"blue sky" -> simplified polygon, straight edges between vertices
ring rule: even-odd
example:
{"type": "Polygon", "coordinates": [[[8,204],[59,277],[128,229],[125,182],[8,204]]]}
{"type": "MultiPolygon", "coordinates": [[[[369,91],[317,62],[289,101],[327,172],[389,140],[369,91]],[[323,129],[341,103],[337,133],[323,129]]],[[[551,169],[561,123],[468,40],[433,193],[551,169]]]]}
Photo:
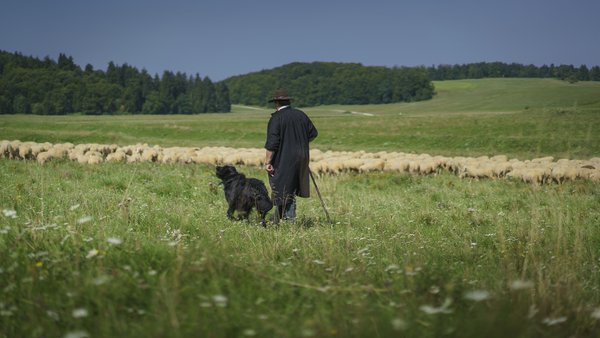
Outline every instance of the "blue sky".
{"type": "Polygon", "coordinates": [[[276,67],[292,62],[332,61],[339,62],[357,62],[366,65],[395,66],[431,65],[497,61],[539,65],[546,64],[600,65],[600,0],[438,0],[357,1],[317,0],[294,1],[282,0],[199,0],[195,1],[117,0],[92,1],[88,0],[0,0],[0,49],[42,57],[49,56],[55,59],[61,52],[74,57],[76,63],[83,66],[88,63],[105,70],[108,62],[125,63],[157,73],[167,70],[197,73],[218,81],[230,76],[276,67]]]}

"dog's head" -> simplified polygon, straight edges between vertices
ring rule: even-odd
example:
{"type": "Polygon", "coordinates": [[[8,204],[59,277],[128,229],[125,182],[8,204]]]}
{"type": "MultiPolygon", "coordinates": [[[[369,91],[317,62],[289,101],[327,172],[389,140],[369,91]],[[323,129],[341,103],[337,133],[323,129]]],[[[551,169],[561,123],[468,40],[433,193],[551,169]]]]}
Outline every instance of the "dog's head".
{"type": "Polygon", "coordinates": [[[216,169],[216,176],[222,180],[225,180],[236,176],[239,175],[235,167],[228,165],[224,165],[226,166],[217,166],[216,169]]]}

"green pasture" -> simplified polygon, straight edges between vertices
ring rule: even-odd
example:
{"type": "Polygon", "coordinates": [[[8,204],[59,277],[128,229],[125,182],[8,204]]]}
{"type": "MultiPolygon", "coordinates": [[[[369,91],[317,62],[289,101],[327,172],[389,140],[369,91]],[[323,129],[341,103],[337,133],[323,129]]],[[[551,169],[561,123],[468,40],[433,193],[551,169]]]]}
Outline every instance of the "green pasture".
{"type": "MultiPolygon", "coordinates": [[[[600,89],[600,82],[582,82],[573,84],[563,81],[544,79],[483,79],[434,82],[438,94],[430,101],[382,105],[346,106],[321,106],[303,109],[311,116],[321,134],[312,146],[324,150],[399,151],[451,156],[468,155],[474,156],[504,154],[522,159],[546,156],[573,158],[587,158],[600,155],[600,89]]],[[[221,146],[261,148],[264,144],[266,124],[272,110],[264,107],[246,107],[233,105],[233,113],[186,116],[0,116],[0,139],[45,142],[99,143],[134,144],[139,142],[164,146],[221,146]]]]}
{"type": "MultiPolygon", "coordinates": [[[[579,180],[562,184],[532,185],[508,179],[462,179],[447,173],[428,176],[392,173],[324,175],[316,178],[334,223],[327,223],[317,196],[298,200],[298,221],[262,228],[253,216],[250,222],[228,221],[222,189],[211,166],[148,163],[84,165],[64,160],[39,163],[1,159],[0,167],[0,338],[25,337],[552,337],[596,337],[600,335],[600,183],[579,180]]],[[[495,79],[435,82],[438,95],[431,101],[373,106],[326,106],[305,108],[321,133],[312,147],[337,150],[399,151],[459,156],[505,154],[523,159],[544,156],[588,158],[600,155],[600,83],[570,83],[553,80],[495,79]]],[[[190,116],[0,116],[0,139],[60,143],[157,144],[163,146],[203,146],[262,147],[270,108],[234,106],[234,113],[190,116]]],[[[240,172],[266,181],[265,172],[256,167],[239,167],[240,172]]]]}
{"type": "MultiPolygon", "coordinates": [[[[299,221],[263,228],[256,222],[230,222],[225,218],[226,204],[211,167],[192,165],[124,164],[83,165],[60,161],[41,166],[35,162],[0,160],[0,206],[17,214],[0,215],[0,337],[62,337],[85,333],[92,337],[397,337],[592,337],[600,333],[600,184],[583,181],[538,187],[507,180],[462,180],[453,175],[415,176],[404,174],[384,174],[325,176],[318,181],[335,224],[327,224],[317,198],[299,200],[299,221]]],[[[239,168],[250,176],[265,178],[260,169],[239,168]]]]}

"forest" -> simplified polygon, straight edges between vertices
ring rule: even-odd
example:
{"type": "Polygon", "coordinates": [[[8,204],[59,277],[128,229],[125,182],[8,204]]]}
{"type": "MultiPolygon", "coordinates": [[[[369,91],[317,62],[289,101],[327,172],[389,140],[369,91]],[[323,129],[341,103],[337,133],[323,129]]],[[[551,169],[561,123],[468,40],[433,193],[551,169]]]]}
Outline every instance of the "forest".
{"type": "Polygon", "coordinates": [[[571,82],[584,81],[600,81],[600,66],[595,66],[588,68],[585,64],[578,67],[571,65],[563,65],[555,66],[555,64],[539,66],[514,63],[509,64],[500,62],[481,62],[479,63],[457,65],[444,65],[432,66],[427,68],[428,75],[431,80],[449,80],[468,79],[491,78],[554,78],[571,82]]]}
{"type": "Polygon", "coordinates": [[[229,112],[232,104],[266,106],[274,90],[278,88],[286,88],[295,99],[294,104],[301,107],[331,104],[382,104],[396,102],[410,102],[430,99],[435,95],[434,80],[447,80],[507,77],[555,78],[571,82],[584,81],[600,81],[600,67],[564,65],[539,66],[500,62],[411,67],[397,67],[365,66],[359,63],[314,62],[310,63],[295,62],[271,69],[231,77],[215,83],[208,77],[165,70],[160,76],[127,64],[117,65],[111,61],[105,70],[95,69],[89,63],[83,68],[75,63],[72,57],[61,53],[55,61],[47,55],[44,59],[0,50],[0,114],[25,114],[48,115],[79,114],[91,115],[108,114],[192,114],[229,112]]]}
{"type": "Polygon", "coordinates": [[[322,62],[305,63],[295,62],[280,67],[228,78],[224,81],[229,87],[231,102],[249,105],[265,105],[274,90],[278,88],[286,88],[295,99],[295,104],[299,106],[311,106],[327,104],[379,104],[397,102],[409,102],[429,99],[433,97],[434,89],[432,84],[424,67],[396,67],[392,68],[384,67],[364,66],[357,63],[344,63],[322,62]]]}
{"type": "Polygon", "coordinates": [[[228,89],[224,83],[214,83],[207,77],[201,78],[198,74],[191,76],[178,72],[164,71],[162,76],[151,75],[144,69],[140,70],[127,64],[119,65],[110,62],[106,70],[96,70],[88,63],[83,69],[74,63],[73,58],[61,53],[56,61],[48,57],[41,59],[20,54],[0,51],[0,114],[12,114],[16,113],[44,115],[53,115],[79,113],[88,115],[109,114],[195,114],[211,112],[230,112],[230,106],[228,89]]]}

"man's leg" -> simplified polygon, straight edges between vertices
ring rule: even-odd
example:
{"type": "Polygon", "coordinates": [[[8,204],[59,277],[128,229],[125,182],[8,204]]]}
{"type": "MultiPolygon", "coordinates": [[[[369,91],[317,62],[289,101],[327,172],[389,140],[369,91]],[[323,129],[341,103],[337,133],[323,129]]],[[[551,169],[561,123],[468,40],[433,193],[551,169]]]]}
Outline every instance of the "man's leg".
{"type": "Polygon", "coordinates": [[[285,220],[289,220],[294,221],[296,217],[296,202],[294,197],[292,197],[287,199],[283,213],[283,219],[285,220]]]}

